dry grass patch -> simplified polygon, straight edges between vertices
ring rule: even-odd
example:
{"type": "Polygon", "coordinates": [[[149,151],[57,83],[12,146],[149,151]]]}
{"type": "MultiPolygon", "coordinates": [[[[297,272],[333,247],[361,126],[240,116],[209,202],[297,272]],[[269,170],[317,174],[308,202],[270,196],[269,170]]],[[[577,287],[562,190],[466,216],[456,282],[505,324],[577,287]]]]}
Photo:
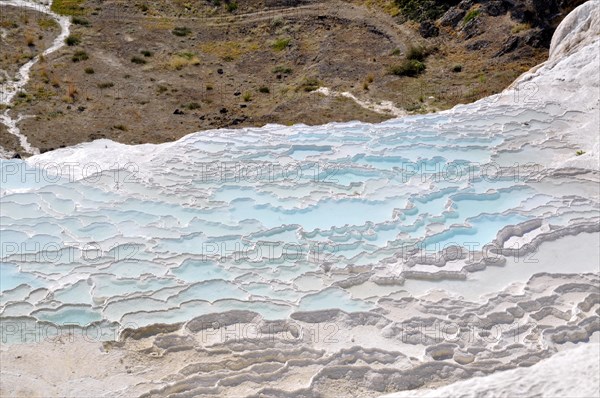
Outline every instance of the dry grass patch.
{"type": "Polygon", "coordinates": [[[167,64],[167,68],[173,70],[180,70],[188,66],[195,65],[199,65],[200,61],[198,57],[193,53],[189,52],[182,52],[171,57],[167,64]]]}
{"type": "Polygon", "coordinates": [[[256,51],[261,47],[256,42],[248,41],[223,41],[219,42],[204,43],[199,45],[199,49],[204,53],[229,61],[235,60],[246,54],[256,51]]]}

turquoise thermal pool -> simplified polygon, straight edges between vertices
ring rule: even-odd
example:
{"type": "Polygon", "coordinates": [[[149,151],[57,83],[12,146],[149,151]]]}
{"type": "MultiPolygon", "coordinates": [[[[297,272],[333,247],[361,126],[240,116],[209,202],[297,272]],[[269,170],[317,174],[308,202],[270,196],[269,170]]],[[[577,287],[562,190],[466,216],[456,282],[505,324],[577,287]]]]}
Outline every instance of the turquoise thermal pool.
{"type": "MultiPolygon", "coordinates": [[[[375,125],[359,123],[225,130],[193,134],[173,144],[146,147],[144,156],[112,142],[98,141],[73,150],[91,154],[71,163],[71,158],[40,161],[2,160],[1,254],[2,319],[22,317],[29,320],[84,326],[97,323],[138,325],[181,322],[205,314],[235,310],[255,311],[267,319],[284,319],[294,313],[336,308],[349,313],[373,310],[379,296],[443,288],[446,282],[456,293],[487,266],[503,266],[508,258],[530,255],[541,241],[589,230],[598,221],[598,202],[594,197],[595,183],[584,175],[570,176],[550,174],[554,161],[575,149],[546,136],[546,131],[569,121],[570,113],[551,103],[540,110],[520,110],[510,105],[485,107],[478,112],[451,112],[399,119],[375,125]]],[[[526,281],[533,271],[525,265],[507,267],[502,281],[526,281]]]]}

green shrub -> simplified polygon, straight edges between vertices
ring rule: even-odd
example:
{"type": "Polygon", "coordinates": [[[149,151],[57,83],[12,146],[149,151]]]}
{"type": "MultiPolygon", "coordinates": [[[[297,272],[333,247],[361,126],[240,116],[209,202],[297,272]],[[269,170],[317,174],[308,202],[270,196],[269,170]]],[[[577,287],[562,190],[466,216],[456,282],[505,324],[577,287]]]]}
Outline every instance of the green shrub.
{"type": "Polygon", "coordinates": [[[95,72],[95,70],[94,69],[90,67],[86,67],[84,70],[85,73],[88,74],[94,74],[95,72]]]}
{"type": "Polygon", "coordinates": [[[443,0],[395,0],[401,13],[410,19],[420,22],[427,20],[435,20],[442,16],[450,7],[458,4],[461,0],[449,0],[451,1],[443,0]]]}
{"type": "Polygon", "coordinates": [[[470,10],[465,16],[463,20],[463,24],[466,24],[475,19],[480,15],[480,11],[478,10],[470,10]]]}
{"type": "Polygon", "coordinates": [[[302,83],[299,88],[306,92],[311,92],[317,90],[320,86],[320,82],[315,78],[305,78],[305,79],[302,83]]]}
{"type": "Polygon", "coordinates": [[[272,44],[272,48],[277,51],[281,51],[285,49],[290,45],[291,39],[287,38],[280,38],[275,40],[272,44]]]}
{"type": "Polygon", "coordinates": [[[56,13],[62,15],[68,15],[72,16],[77,15],[83,15],[85,11],[82,6],[83,0],[53,0],[51,6],[51,10],[56,13]]]}
{"type": "Polygon", "coordinates": [[[238,5],[236,1],[232,1],[228,3],[227,3],[226,7],[228,12],[230,12],[230,13],[235,11],[238,9],[238,5]]]}
{"type": "Polygon", "coordinates": [[[420,61],[408,59],[399,65],[395,66],[391,68],[391,73],[398,76],[408,76],[412,77],[416,76],[421,73],[426,69],[425,64],[420,61]]]}
{"type": "Polygon", "coordinates": [[[198,103],[196,102],[192,102],[182,106],[190,110],[200,109],[201,107],[202,106],[198,103]]]}
{"type": "Polygon", "coordinates": [[[101,89],[105,89],[110,88],[114,86],[114,83],[110,82],[108,82],[98,83],[97,87],[101,89]]]}
{"type": "Polygon", "coordinates": [[[580,156],[586,153],[586,152],[582,150],[578,150],[577,152],[576,150],[576,155],[579,156],[580,156]]]}
{"type": "Polygon", "coordinates": [[[146,64],[147,62],[146,60],[137,56],[133,56],[131,59],[131,62],[137,64],[146,64]]]}
{"type": "Polygon", "coordinates": [[[242,97],[245,102],[248,102],[252,100],[252,96],[251,92],[245,92],[242,97]]]}
{"type": "Polygon", "coordinates": [[[277,66],[272,69],[272,73],[277,74],[279,73],[284,74],[290,74],[293,72],[291,68],[282,66],[277,66]]]}
{"type": "Polygon", "coordinates": [[[263,86],[259,88],[259,92],[262,93],[270,93],[270,89],[268,87],[264,86],[263,86]]]}
{"type": "Polygon", "coordinates": [[[90,26],[90,22],[86,19],[82,17],[77,16],[73,16],[71,19],[72,23],[77,25],[86,26],[90,26]]]}
{"type": "Polygon", "coordinates": [[[81,50],[77,50],[72,57],[72,61],[76,63],[77,62],[88,60],[89,58],[88,54],[85,51],[81,50]]]}
{"type": "Polygon", "coordinates": [[[427,55],[426,49],[422,46],[410,46],[405,57],[410,60],[424,61],[427,55]]]}
{"type": "Polygon", "coordinates": [[[189,28],[185,27],[177,27],[172,30],[172,34],[182,37],[191,34],[191,30],[189,28]]]}
{"type": "Polygon", "coordinates": [[[81,42],[81,40],[79,36],[71,34],[65,38],[65,42],[68,46],[72,46],[79,45],[81,42]]]}

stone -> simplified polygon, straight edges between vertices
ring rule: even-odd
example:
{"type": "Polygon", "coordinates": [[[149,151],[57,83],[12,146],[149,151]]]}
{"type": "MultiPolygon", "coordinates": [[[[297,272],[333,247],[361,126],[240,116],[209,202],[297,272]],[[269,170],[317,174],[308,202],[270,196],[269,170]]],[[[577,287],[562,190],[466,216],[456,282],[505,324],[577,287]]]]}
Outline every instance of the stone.
{"type": "Polygon", "coordinates": [[[424,38],[437,37],[439,34],[439,28],[431,21],[423,21],[420,26],[419,31],[420,35],[424,38]]]}

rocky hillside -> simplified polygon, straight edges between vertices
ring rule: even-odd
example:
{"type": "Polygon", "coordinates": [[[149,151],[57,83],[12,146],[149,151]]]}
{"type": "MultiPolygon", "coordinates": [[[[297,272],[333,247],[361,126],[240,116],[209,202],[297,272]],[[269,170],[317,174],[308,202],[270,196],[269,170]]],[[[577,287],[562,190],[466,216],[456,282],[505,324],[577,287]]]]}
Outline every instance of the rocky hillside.
{"type": "MultiPolygon", "coordinates": [[[[11,105],[10,116],[36,115],[18,122],[22,132],[41,152],[103,137],[124,143],[165,142],[196,131],[224,127],[261,126],[267,123],[291,124],[295,123],[320,124],[332,121],[360,120],[377,123],[395,115],[376,105],[384,100],[409,113],[441,110],[499,92],[525,71],[546,59],[552,32],[563,16],[581,1],[529,1],[492,0],[488,1],[388,0],[321,1],[299,0],[180,1],[54,0],[53,11],[72,16],[71,35],[66,46],[34,65],[30,82],[11,105]],[[333,95],[327,96],[315,91],[320,87],[331,88],[333,95]],[[335,94],[350,92],[360,103],[349,97],[335,94]]],[[[0,18],[1,30],[0,60],[9,74],[29,57],[13,57],[12,46],[27,54],[39,52],[56,32],[45,14],[26,18],[0,18]]],[[[26,155],[16,140],[3,129],[1,144],[8,150],[26,155]]],[[[15,12],[13,7],[0,5],[3,17],[15,12]]]]}

